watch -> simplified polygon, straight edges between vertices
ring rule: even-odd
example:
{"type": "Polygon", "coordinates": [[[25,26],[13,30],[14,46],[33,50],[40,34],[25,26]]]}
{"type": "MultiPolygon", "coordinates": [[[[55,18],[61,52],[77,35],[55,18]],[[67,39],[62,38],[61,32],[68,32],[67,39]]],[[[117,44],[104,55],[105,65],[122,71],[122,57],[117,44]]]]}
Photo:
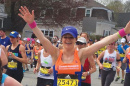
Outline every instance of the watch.
{"type": "Polygon", "coordinates": [[[90,74],[89,70],[88,72],[87,72],[89,76],[90,74]]]}

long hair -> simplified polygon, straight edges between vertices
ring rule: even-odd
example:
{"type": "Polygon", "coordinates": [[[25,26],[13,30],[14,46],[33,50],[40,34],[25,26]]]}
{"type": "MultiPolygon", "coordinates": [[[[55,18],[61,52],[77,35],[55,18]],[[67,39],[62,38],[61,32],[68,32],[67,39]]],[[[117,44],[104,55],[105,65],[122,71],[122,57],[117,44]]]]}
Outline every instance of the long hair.
{"type": "Polygon", "coordinates": [[[0,58],[0,82],[1,84],[2,76],[2,62],[0,58]]]}

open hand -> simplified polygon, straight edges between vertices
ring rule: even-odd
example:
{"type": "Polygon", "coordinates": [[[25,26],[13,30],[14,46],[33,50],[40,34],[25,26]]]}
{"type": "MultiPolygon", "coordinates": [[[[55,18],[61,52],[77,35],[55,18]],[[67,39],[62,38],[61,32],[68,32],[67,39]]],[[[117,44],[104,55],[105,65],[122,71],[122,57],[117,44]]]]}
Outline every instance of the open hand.
{"type": "Polygon", "coordinates": [[[21,9],[18,10],[21,12],[18,15],[22,18],[23,18],[25,22],[27,22],[28,24],[31,24],[34,21],[34,10],[32,10],[32,14],[29,11],[26,6],[23,7],[23,6],[21,6],[21,9]],[[21,14],[20,14],[21,13],[21,14]]]}

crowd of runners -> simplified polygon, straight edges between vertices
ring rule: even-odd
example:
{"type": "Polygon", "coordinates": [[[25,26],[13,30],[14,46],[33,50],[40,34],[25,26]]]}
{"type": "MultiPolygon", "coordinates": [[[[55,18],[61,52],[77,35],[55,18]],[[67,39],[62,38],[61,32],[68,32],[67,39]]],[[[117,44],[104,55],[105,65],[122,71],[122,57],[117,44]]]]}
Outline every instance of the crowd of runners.
{"type": "Polygon", "coordinates": [[[0,68],[1,66],[0,75],[1,86],[22,86],[21,82],[24,76],[24,72],[29,71],[28,63],[32,69],[33,67],[33,74],[38,73],[36,86],[91,86],[91,74],[95,72],[96,70],[96,66],[98,63],[99,67],[99,73],[98,78],[101,79],[101,86],[110,86],[111,84],[114,80],[115,75],[117,72],[117,76],[115,80],[116,81],[120,80],[119,72],[123,73],[122,74],[122,78],[120,82],[125,86],[129,86],[130,82],[130,47],[129,49],[130,42],[128,42],[124,36],[130,33],[130,22],[122,29],[118,32],[112,35],[105,37],[101,37],[99,41],[98,42],[95,38],[95,41],[91,40],[86,32],[82,32],[81,34],[78,33],[76,28],[71,26],[67,26],[63,28],[61,34],[61,38],[56,35],[52,38],[45,36],[44,35],[37,26],[37,25],[34,19],[34,10],[30,13],[28,9],[25,7],[20,6],[22,7],[19,9],[20,13],[19,16],[24,19],[25,22],[29,25],[33,32],[33,34],[31,38],[27,37],[28,38],[22,38],[22,36],[16,31],[14,31],[10,32],[9,37],[5,35],[5,29],[0,27],[0,68]],[[116,42],[120,37],[121,39],[120,43],[116,42]]]}

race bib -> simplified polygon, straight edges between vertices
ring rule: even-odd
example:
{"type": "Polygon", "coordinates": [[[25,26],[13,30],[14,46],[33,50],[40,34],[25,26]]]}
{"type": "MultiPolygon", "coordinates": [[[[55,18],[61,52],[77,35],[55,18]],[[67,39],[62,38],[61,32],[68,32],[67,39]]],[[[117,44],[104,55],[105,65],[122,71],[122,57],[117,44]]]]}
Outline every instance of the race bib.
{"type": "Polygon", "coordinates": [[[128,64],[129,66],[129,70],[130,68],[130,64],[128,64]]]}
{"type": "Polygon", "coordinates": [[[44,68],[40,68],[41,75],[49,76],[50,75],[49,70],[50,69],[44,68]]]}
{"type": "Polygon", "coordinates": [[[111,68],[111,64],[109,63],[103,63],[103,67],[107,68],[111,68]]]}
{"type": "Polygon", "coordinates": [[[37,59],[38,61],[38,55],[37,55],[34,57],[36,61],[37,59]]]}
{"type": "Polygon", "coordinates": [[[8,65],[7,65],[9,69],[17,69],[17,62],[8,62],[8,65]]]}
{"type": "Polygon", "coordinates": [[[120,57],[125,57],[125,54],[120,54],[120,57]]]}
{"type": "Polygon", "coordinates": [[[78,79],[58,79],[57,82],[57,86],[78,86],[78,79]]]}

